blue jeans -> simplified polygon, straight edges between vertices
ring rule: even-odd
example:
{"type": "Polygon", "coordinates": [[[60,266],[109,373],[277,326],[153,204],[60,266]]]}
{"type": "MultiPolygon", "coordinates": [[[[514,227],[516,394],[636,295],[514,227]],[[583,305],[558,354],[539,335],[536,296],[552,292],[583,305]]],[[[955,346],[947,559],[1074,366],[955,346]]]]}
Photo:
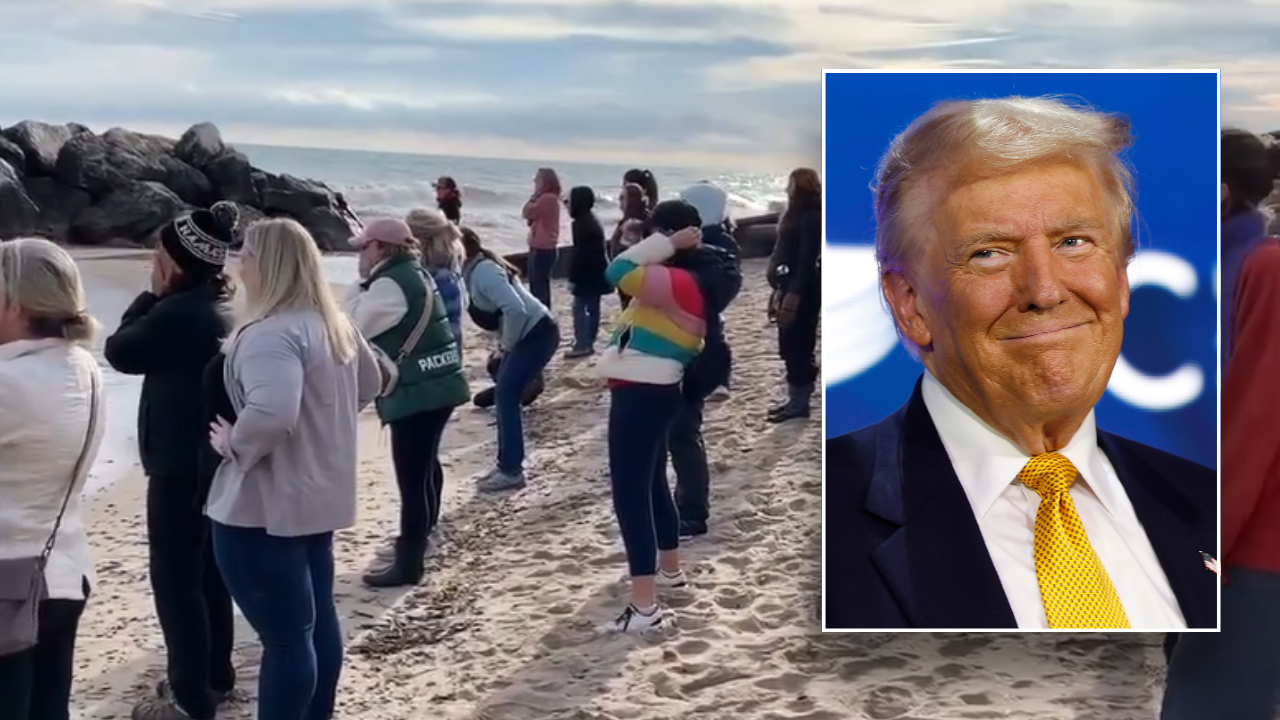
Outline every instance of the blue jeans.
{"type": "Polygon", "coordinates": [[[524,392],[547,366],[554,355],[560,343],[559,327],[548,317],[535,324],[527,333],[504,357],[496,379],[494,401],[497,418],[498,436],[498,468],[501,472],[514,475],[522,471],[525,455],[521,400],[524,392]]]}
{"type": "Polygon", "coordinates": [[[588,350],[593,349],[598,335],[600,320],[600,313],[601,295],[587,295],[583,296],[575,295],[573,299],[574,345],[574,350],[588,350]]]}
{"type": "Polygon", "coordinates": [[[226,526],[215,522],[211,524],[214,553],[230,594],[258,636],[263,649],[258,685],[258,720],[332,720],[343,659],[343,639],[334,602],[333,532],[299,537],[271,537],[264,529],[226,526]]]}
{"type": "Polygon", "coordinates": [[[679,520],[666,475],[668,432],[684,402],[679,385],[657,385],[634,383],[612,387],[607,431],[609,466],[613,503],[632,577],[654,576],[657,570],[658,551],[677,549],[679,541],[679,520]]]}
{"type": "Polygon", "coordinates": [[[551,278],[558,256],[558,249],[530,249],[527,258],[527,270],[529,287],[531,294],[544,304],[547,308],[551,309],[551,278]]]}
{"type": "Polygon", "coordinates": [[[1280,678],[1280,574],[1228,566],[1223,570],[1228,582],[1221,589],[1221,627],[1218,633],[1181,633],[1174,646],[1168,666],[1165,691],[1160,716],[1161,720],[1269,720],[1274,717],[1280,678]]]}

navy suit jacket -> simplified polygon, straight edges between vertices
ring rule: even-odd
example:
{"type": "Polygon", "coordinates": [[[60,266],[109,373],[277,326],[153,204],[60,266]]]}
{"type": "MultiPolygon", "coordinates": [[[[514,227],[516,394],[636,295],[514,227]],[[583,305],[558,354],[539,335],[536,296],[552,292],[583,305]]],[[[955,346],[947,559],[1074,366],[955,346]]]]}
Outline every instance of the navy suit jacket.
{"type": "MultiPolygon", "coordinates": [[[[1015,618],[964,492],[924,402],[919,380],[908,403],[880,423],[826,441],[824,580],[824,627],[828,629],[1016,629],[1015,618]]],[[[1217,472],[1180,457],[1098,430],[1098,444],[1115,469],[1167,577],[1188,628],[1217,628],[1217,576],[1205,567],[1200,550],[1217,557],[1217,472]]]]}

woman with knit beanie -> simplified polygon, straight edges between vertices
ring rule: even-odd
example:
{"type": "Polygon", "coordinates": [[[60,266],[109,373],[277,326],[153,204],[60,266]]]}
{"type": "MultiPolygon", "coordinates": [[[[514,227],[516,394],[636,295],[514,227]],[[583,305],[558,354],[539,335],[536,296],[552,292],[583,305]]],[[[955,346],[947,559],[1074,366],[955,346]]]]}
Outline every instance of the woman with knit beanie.
{"type": "Polygon", "coordinates": [[[198,401],[205,366],[217,354],[229,328],[221,312],[230,295],[230,284],[224,271],[238,220],[237,207],[226,202],[180,217],[162,228],[152,262],[151,284],[124,313],[117,331],[105,341],[104,358],[119,373],[144,376],[138,418],[139,453],[147,479],[147,534],[151,588],[168,655],[167,678],[158,685],[156,696],[145,699],[133,709],[133,720],[208,720],[231,694],[236,681],[232,660],[234,618],[231,600],[212,555],[209,521],[202,514],[213,472],[208,461],[207,421],[198,401]]]}

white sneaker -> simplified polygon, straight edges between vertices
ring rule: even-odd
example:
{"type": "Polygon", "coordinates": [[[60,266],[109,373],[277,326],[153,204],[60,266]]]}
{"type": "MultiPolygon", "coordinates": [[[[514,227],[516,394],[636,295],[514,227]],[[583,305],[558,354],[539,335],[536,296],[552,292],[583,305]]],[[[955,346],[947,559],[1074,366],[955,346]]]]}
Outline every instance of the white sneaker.
{"type": "Polygon", "coordinates": [[[655,577],[655,582],[657,587],[662,590],[671,590],[684,588],[688,586],[688,578],[682,569],[673,574],[669,574],[664,571],[660,570],[655,577]]]}
{"type": "Polygon", "coordinates": [[[657,604],[647,611],[641,611],[632,604],[628,604],[621,614],[610,623],[606,629],[613,632],[632,633],[641,633],[660,628],[665,622],[665,611],[657,604]]]}

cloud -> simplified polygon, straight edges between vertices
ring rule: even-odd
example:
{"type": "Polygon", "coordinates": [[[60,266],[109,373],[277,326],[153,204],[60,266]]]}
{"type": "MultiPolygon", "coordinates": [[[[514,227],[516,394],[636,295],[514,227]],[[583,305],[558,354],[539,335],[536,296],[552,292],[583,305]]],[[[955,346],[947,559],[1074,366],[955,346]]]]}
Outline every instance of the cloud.
{"type": "Polygon", "coordinates": [[[253,0],[0,0],[0,123],[27,117],[177,128],[208,118],[240,140],[449,153],[575,159],[644,157],[675,164],[778,168],[815,161],[819,140],[822,68],[1224,67],[1224,119],[1256,129],[1280,128],[1279,0],[1202,3],[1180,0],[1047,2],[1034,0],[922,0],[894,5],[865,0],[253,0]]]}

